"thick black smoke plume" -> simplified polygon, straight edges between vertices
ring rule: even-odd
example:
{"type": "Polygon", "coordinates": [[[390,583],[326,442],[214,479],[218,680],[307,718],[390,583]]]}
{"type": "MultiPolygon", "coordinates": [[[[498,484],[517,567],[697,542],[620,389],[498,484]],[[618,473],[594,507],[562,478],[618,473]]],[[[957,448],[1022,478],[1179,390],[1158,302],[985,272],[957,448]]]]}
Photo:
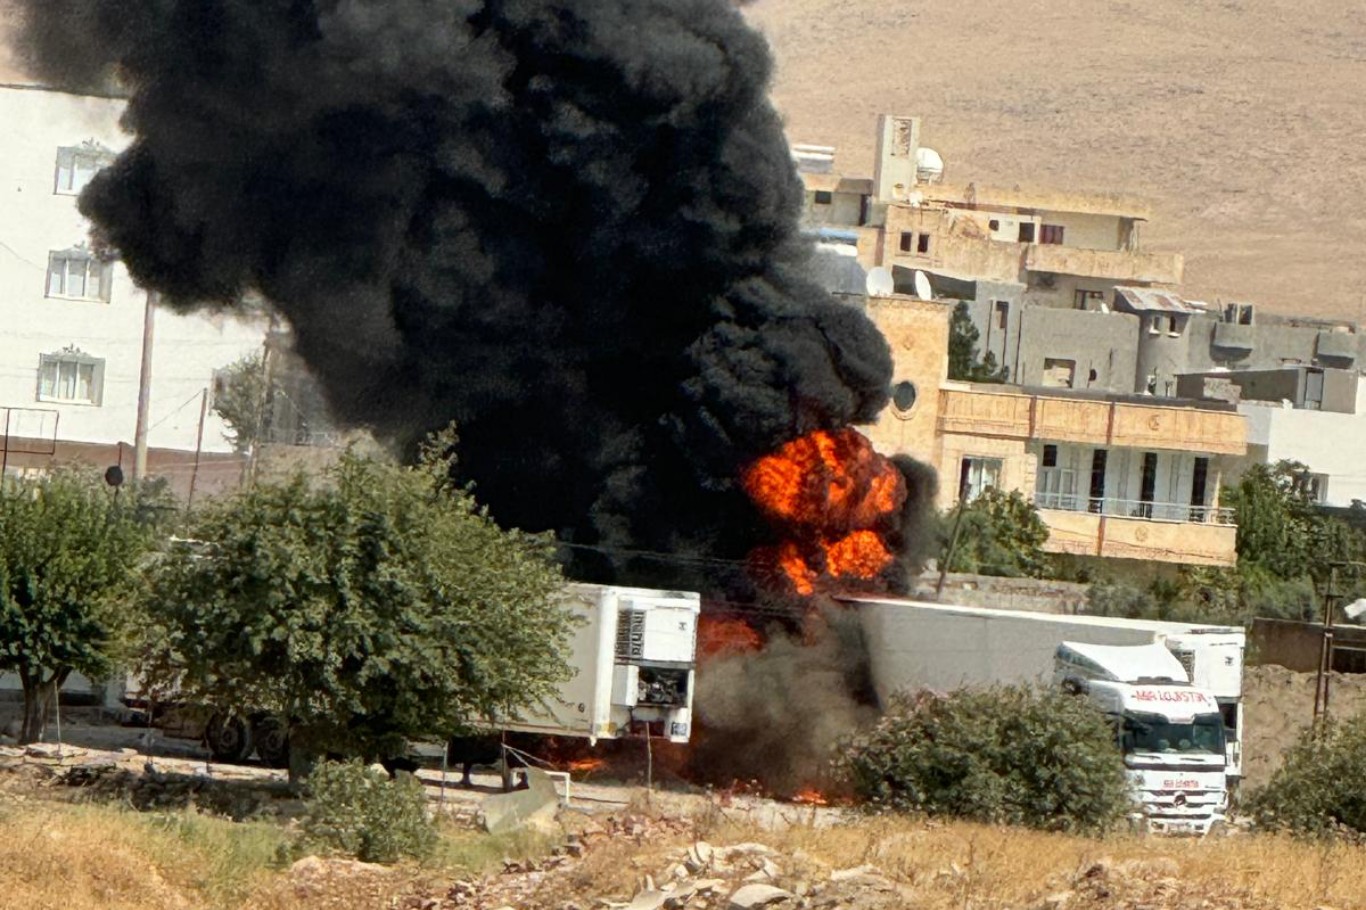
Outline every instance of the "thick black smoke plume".
{"type": "MultiPolygon", "coordinates": [[[[234,306],[245,291],[263,293],[293,325],[300,351],[342,417],[404,443],[453,419],[460,424],[462,468],[499,520],[594,548],[741,557],[766,532],[734,481],[744,464],[800,433],[870,420],[884,404],[891,366],[886,343],[867,319],[824,294],[807,275],[808,247],[796,232],[800,193],[777,117],[766,97],[771,65],[766,45],[727,0],[26,0],[22,46],[46,80],[70,88],[118,83],[131,95],[125,121],[136,141],[82,196],[81,207],[139,280],[181,307],[234,306]]],[[[664,564],[642,556],[637,564],[581,564],[580,573],[662,581],[664,564]]]]}

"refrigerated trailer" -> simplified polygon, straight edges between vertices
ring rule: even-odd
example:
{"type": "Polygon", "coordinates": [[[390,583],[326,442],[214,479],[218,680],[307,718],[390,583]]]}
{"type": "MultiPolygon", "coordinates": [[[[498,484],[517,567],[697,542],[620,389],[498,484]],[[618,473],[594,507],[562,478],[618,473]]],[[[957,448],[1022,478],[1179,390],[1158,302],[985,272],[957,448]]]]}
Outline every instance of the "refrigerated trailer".
{"type": "MultiPolygon", "coordinates": [[[[700,595],[696,593],[569,582],[557,598],[559,606],[577,618],[565,657],[573,672],[552,697],[509,715],[474,720],[473,726],[486,735],[514,732],[600,740],[649,735],[682,743],[691,737],[700,595]]],[[[245,711],[235,716],[210,715],[192,736],[201,735],[219,761],[243,761],[255,754],[267,764],[283,767],[288,764],[288,727],[277,718],[261,711],[245,711]]],[[[124,700],[131,708],[147,704],[135,679],[130,677],[124,700]]],[[[462,737],[473,742],[482,737],[462,737]]]]}
{"type": "Polygon", "coordinates": [[[1161,643],[1184,666],[1191,684],[1214,695],[1224,725],[1227,769],[1231,789],[1241,780],[1243,726],[1242,689],[1245,631],[1234,627],[979,608],[891,599],[849,596],[841,600],[857,610],[869,656],[872,685],[883,704],[894,691],[909,689],[948,691],[961,687],[1005,683],[1050,682],[1057,650],[1063,642],[1100,645],[1139,645],[1161,643]]]}

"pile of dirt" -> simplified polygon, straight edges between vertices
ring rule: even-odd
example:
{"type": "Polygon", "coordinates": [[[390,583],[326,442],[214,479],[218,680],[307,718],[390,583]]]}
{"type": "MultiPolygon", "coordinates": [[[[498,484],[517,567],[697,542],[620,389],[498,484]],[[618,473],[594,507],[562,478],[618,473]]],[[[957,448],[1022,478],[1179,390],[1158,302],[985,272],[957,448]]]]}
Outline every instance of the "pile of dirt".
{"type": "MultiPolygon", "coordinates": [[[[1257,787],[1267,783],[1281,763],[1284,751],[1302,739],[1312,722],[1316,677],[1314,673],[1299,673],[1276,665],[1246,667],[1244,678],[1244,787],[1257,787]]],[[[1343,718],[1366,709],[1366,675],[1332,673],[1329,685],[1331,716],[1343,718]]]]}

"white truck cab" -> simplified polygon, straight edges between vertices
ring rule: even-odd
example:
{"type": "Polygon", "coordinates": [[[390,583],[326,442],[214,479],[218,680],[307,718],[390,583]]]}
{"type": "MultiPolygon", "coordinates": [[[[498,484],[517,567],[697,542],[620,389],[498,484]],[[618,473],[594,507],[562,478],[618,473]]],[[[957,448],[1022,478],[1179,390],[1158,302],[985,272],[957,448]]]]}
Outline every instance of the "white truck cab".
{"type": "Polygon", "coordinates": [[[1229,799],[1224,718],[1217,700],[1209,690],[1191,685],[1181,661],[1163,644],[1119,646],[1064,642],[1056,649],[1054,682],[1066,690],[1085,695],[1112,720],[1136,804],[1132,819],[1137,826],[1156,833],[1204,835],[1225,819],[1229,799]]]}

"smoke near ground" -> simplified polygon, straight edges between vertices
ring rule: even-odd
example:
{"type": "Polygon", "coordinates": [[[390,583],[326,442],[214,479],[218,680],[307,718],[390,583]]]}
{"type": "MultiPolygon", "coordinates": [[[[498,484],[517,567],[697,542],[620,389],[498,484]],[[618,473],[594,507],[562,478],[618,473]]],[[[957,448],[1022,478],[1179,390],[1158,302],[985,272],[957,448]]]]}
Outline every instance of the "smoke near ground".
{"type": "Polygon", "coordinates": [[[801,190],[767,91],[771,66],[767,46],[724,0],[28,0],[22,46],[43,78],[65,87],[108,86],[114,77],[131,94],[125,121],[136,140],[83,194],[80,205],[139,282],[159,290],[177,307],[233,307],[245,291],[264,294],[294,326],[298,350],[324,385],[339,416],[404,444],[453,419],[461,429],[461,469],[500,521],[614,552],[610,566],[590,548],[578,574],[664,583],[671,564],[646,556],[631,564],[621,549],[737,559],[768,533],[735,483],[742,465],[802,432],[870,421],[885,403],[892,362],[885,341],[866,318],[823,293],[807,274],[808,244],[796,232],[801,190]]]}
{"type": "Polygon", "coordinates": [[[694,741],[691,766],[714,784],[726,786],[736,781],[758,781],[766,791],[788,796],[807,788],[830,789],[830,765],[839,742],[876,717],[867,678],[867,656],[855,614],[828,605],[810,622],[802,638],[776,633],[761,652],[729,654],[701,663],[695,701],[699,734],[694,741]]]}

